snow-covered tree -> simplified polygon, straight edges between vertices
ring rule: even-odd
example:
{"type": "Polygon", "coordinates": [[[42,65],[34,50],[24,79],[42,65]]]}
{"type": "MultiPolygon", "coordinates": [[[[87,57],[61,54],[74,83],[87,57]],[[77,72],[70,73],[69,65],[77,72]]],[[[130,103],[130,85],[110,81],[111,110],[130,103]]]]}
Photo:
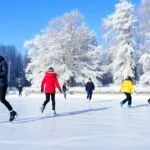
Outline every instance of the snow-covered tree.
{"type": "Polygon", "coordinates": [[[39,79],[42,79],[43,74],[48,68],[52,66],[57,71],[60,76],[61,80],[70,84],[70,85],[74,83],[77,84],[83,84],[90,76],[96,84],[99,85],[99,81],[97,79],[101,77],[101,73],[99,70],[99,59],[100,47],[96,43],[96,39],[94,33],[89,31],[88,27],[85,24],[83,15],[76,10],[74,10],[62,16],[52,20],[49,24],[47,28],[43,30],[40,34],[35,36],[34,40],[26,41],[25,46],[28,50],[28,57],[30,62],[29,63],[26,70],[28,79],[30,80],[33,87],[39,87],[39,79]]]}
{"type": "Polygon", "coordinates": [[[130,2],[127,0],[120,0],[120,1],[115,7],[116,9],[114,13],[110,15],[105,19],[103,21],[104,26],[107,31],[104,37],[107,41],[107,58],[108,56],[110,62],[109,65],[113,78],[113,80],[115,84],[119,84],[128,76],[135,77],[135,65],[133,53],[136,47],[135,46],[135,32],[136,28],[137,20],[134,13],[134,5],[130,2]]]}
{"type": "Polygon", "coordinates": [[[142,65],[142,69],[143,73],[140,78],[140,84],[150,84],[150,69],[149,65],[150,61],[150,1],[148,0],[142,0],[141,3],[139,10],[139,18],[140,26],[139,33],[140,39],[139,44],[140,54],[141,56],[139,62],[140,64],[138,65],[142,65]]]}
{"type": "Polygon", "coordinates": [[[143,85],[141,84],[145,85],[143,84],[149,84],[150,86],[150,53],[146,53],[142,55],[139,61],[143,66],[143,72],[144,72],[142,76],[140,78],[140,84],[143,85]]]}

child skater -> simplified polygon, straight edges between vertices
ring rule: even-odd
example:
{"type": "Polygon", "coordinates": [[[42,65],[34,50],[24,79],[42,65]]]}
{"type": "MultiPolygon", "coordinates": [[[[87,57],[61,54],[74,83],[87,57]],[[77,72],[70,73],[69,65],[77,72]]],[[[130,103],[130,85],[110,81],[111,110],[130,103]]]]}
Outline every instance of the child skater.
{"type": "Polygon", "coordinates": [[[93,91],[95,88],[94,83],[93,83],[91,78],[89,78],[89,80],[85,85],[85,89],[87,93],[87,99],[89,99],[89,102],[92,98],[93,91]]]}
{"type": "Polygon", "coordinates": [[[66,98],[67,94],[66,93],[68,89],[67,88],[66,83],[64,83],[62,87],[62,91],[64,95],[65,100],[67,97],[66,98]]]}
{"type": "Polygon", "coordinates": [[[128,78],[124,80],[121,86],[120,91],[120,92],[124,92],[124,93],[126,97],[127,98],[122,101],[121,101],[120,105],[121,104],[122,107],[127,101],[128,103],[128,107],[131,107],[132,103],[132,99],[131,94],[133,92],[135,92],[135,90],[133,86],[133,82],[131,77],[129,76],[128,78]]]}

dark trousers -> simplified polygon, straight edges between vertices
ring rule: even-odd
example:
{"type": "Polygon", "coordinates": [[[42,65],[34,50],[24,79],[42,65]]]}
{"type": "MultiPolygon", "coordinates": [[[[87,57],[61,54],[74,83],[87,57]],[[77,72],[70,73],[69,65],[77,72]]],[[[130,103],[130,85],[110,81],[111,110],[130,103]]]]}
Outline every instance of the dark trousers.
{"type": "Polygon", "coordinates": [[[12,111],[14,109],[12,107],[9,103],[5,98],[7,90],[7,86],[0,86],[0,100],[6,107],[9,111],[12,111]]]}
{"type": "Polygon", "coordinates": [[[19,96],[22,96],[22,92],[23,91],[19,90],[19,96]]]}
{"type": "Polygon", "coordinates": [[[121,103],[122,105],[126,103],[127,101],[129,106],[132,104],[132,100],[131,93],[123,93],[126,95],[126,99],[124,99],[121,103]]]}
{"type": "Polygon", "coordinates": [[[87,91],[87,99],[91,100],[92,98],[92,91],[87,91]]]}
{"type": "Polygon", "coordinates": [[[66,91],[63,91],[64,98],[66,99],[66,91]]]}
{"type": "Polygon", "coordinates": [[[52,106],[52,110],[55,110],[55,93],[50,93],[52,94],[49,93],[44,94],[46,95],[46,99],[44,103],[43,104],[44,108],[45,108],[47,104],[50,100],[50,96],[51,96],[52,106]]]}

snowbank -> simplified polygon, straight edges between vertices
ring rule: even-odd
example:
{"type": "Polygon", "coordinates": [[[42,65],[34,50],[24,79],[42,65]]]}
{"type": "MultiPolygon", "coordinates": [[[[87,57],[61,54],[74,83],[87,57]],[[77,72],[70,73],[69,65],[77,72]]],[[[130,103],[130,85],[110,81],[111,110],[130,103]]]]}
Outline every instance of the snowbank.
{"type": "MultiPolygon", "coordinates": [[[[94,93],[98,94],[101,93],[110,93],[119,94],[119,88],[121,87],[117,86],[109,86],[107,87],[99,87],[95,88],[94,93]]],[[[143,87],[141,86],[135,86],[135,87],[137,94],[150,94],[150,87],[148,86],[143,87]]],[[[69,88],[68,93],[72,94],[76,93],[80,93],[81,94],[86,92],[84,87],[71,87],[73,88],[69,88]]],[[[40,93],[40,88],[24,88],[23,92],[24,94],[35,93],[40,93]]],[[[58,89],[57,92],[59,92],[58,89]]]]}

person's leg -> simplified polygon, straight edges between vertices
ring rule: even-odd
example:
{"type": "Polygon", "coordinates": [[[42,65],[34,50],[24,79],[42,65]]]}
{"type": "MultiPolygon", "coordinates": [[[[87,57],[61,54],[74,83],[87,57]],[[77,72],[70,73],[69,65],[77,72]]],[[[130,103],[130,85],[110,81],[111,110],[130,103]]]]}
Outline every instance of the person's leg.
{"type": "Polygon", "coordinates": [[[87,92],[87,99],[91,98],[90,97],[90,94],[88,90],[87,92]]]}
{"type": "Polygon", "coordinates": [[[50,100],[50,94],[46,93],[46,95],[45,93],[46,99],[43,104],[41,110],[43,114],[45,108],[47,104],[50,100]]]}
{"type": "Polygon", "coordinates": [[[91,90],[89,97],[90,101],[92,98],[92,92],[91,90]]]}
{"type": "Polygon", "coordinates": [[[20,92],[20,96],[22,96],[22,89],[20,92]]]}
{"type": "Polygon", "coordinates": [[[128,93],[124,93],[126,97],[127,98],[122,101],[121,102],[121,106],[127,102],[128,100],[128,93]]]}
{"type": "Polygon", "coordinates": [[[46,99],[43,104],[43,106],[46,106],[47,104],[50,100],[50,94],[47,93],[46,95],[45,93],[46,99]]]}
{"type": "Polygon", "coordinates": [[[150,105],[150,99],[149,97],[148,102],[150,105]]]}
{"type": "Polygon", "coordinates": [[[53,93],[51,94],[52,106],[52,110],[55,110],[55,93],[53,93]]]}
{"type": "Polygon", "coordinates": [[[128,93],[127,96],[128,102],[128,106],[131,106],[132,102],[132,100],[131,93],[128,93]]]}
{"type": "Polygon", "coordinates": [[[1,87],[0,88],[0,100],[6,107],[9,111],[10,112],[10,116],[9,121],[13,121],[16,115],[17,115],[16,110],[15,112],[10,104],[5,98],[7,90],[7,86],[3,86],[1,87]]]}
{"type": "Polygon", "coordinates": [[[64,97],[66,100],[66,93],[67,92],[63,91],[64,97]]]}
{"type": "Polygon", "coordinates": [[[0,87],[0,100],[5,106],[9,111],[12,111],[13,109],[9,102],[5,99],[6,94],[7,90],[7,86],[4,86],[0,87]]]}
{"type": "Polygon", "coordinates": [[[21,96],[21,91],[19,89],[19,96],[21,96]]]}
{"type": "Polygon", "coordinates": [[[92,91],[89,91],[89,100],[93,99],[92,98],[92,91]]]}
{"type": "Polygon", "coordinates": [[[64,93],[64,97],[66,100],[66,90],[64,93]]]}

